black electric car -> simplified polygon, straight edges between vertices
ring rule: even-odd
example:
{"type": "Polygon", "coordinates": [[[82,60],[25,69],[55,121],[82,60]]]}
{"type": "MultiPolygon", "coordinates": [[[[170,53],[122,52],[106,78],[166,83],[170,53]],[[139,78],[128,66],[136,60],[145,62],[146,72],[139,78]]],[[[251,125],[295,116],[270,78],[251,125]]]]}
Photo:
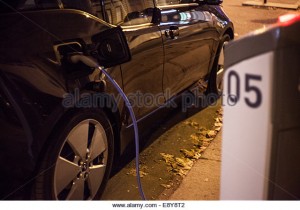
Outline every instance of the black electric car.
{"type": "Polygon", "coordinates": [[[43,199],[74,200],[99,199],[104,189],[111,170],[130,145],[134,145],[133,138],[132,122],[126,107],[113,86],[108,82],[104,76],[93,68],[81,62],[75,63],[70,62],[70,55],[82,54],[94,59],[107,70],[128,96],[131,101],[139,126],[141,135],[148,130],[150,124],[165,117],[161,109],[172,108],[174,99],[200,84],[206,88],[205,93],[217,93],[219,89],[218,75],[222,75],[223,58],[222,51],[224,43],[234,38],[233,25],[222,9],[222,0],[90,0],[0,0],[0,7],[0,185],[0,199],[43,199]]]}

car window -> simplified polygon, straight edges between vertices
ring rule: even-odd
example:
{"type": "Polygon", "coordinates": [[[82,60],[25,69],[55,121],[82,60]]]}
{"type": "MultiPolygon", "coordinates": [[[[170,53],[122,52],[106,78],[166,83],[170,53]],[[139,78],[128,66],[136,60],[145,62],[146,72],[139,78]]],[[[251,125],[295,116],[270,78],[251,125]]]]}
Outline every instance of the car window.
{"type": "Polygon", "coordinates": [[[102,19],[103,19],[102,10],[102,9],[101,5],[100,0],[91,0],[92,13],[91,11],[91,13],[96,16],[102,19]]]}
{"type": "Polygon", "coordinates": [[[68,9],[75,9],[84,11],[96,16],[102,19],[102,11],[100,1],[102,0],[61,0],[62,4],[63,4],[63,8],[68,9]]]}
{"type": "Polygon", "coordinates": [[[143,24],[148,23],[150,23],[152,19],[152,11],[154,7],[154,5],[153,0],[104,0],[105,10],[106,15],[108,20],[111,24],[118,25],[126,26],[143,24]]]}

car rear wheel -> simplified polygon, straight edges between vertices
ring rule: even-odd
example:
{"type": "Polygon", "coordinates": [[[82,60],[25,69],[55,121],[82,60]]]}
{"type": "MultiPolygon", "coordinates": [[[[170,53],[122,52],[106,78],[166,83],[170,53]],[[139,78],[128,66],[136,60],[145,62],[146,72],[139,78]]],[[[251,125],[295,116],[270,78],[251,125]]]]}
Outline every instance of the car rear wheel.
{"type": "Polygon", "coordinates": [[[34,195],[36,199],[77,200],[86,200],[99,199],[104,189],[108,179],[111,168],[113,156],[113,131],[110,122],[104,113],[98,109],[90,109],[86,110],[77,110],[63,119],[58,129],[54,134],[50,141],[51,145],[47,148],[40,171],[41,176],[38,176],[35,186],[35,191],[34,195]]]}
{"type": "Polygon", "coordinates": [[[208,86],[208,93],[215,94],[217,94],[218,97],[221,96],[221,95],[223,91],[223,85],[224,65],[224,47],[230,40],[230,36],[227,34],[225,34],[221,40],[220,43],[214,62],[212,70],[210,76],[208,86]]]}

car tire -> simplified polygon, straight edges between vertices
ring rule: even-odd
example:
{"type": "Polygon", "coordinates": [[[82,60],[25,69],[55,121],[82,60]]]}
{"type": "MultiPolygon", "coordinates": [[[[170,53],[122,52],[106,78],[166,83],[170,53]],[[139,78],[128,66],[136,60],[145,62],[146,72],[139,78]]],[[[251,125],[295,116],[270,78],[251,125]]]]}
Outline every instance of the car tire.
{"type": "Polygon", "coordinates": [[[216,98],[218,98],[222,95],[223,89],[223,85],[224,65],[224,47],[231,39],[229,35],[227,34],[225,34],[222,38],[215,57],[212,69],[210,74],[208,83],[207,94],[211,94],[216,96],[216,98]]]}
{"type": "Polygon", "coordinates": [[[39,174],[34,185],[33,194],[34,199],[43,200],[85,200],[100,199],[108,180],[112,165],[114,149],[113,136],[113,130],[110,122],[104,112],[99,109],[78,109],[68,114],[62,119],[54,131],[43,156],[41,166],[39,170],[39,174]]]}

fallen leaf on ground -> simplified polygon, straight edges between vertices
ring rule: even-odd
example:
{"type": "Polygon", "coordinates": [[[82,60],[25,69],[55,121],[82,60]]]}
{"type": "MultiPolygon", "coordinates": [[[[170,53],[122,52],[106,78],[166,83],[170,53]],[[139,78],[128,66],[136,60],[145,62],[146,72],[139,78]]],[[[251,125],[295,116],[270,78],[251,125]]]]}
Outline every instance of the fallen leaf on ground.
{"type": "Polygon", "coordinates": [[[203,130],[196,133],[198,136],[206,136],[208,131],[209,130],[203,130]]]}
{"type": "Polygon", "coordinates": [[[220,117],[218,118],[220,122],[223,122],[223,117],[220,117]]]}
{"type": "Polygon", "coordinates": [[[160,154],[163,158],[167,164],[171,165],[172,163],[173,161],[174,163],[174,155],[172,155],[164,153],[160,153],[160,154]]]}
{"type": "Polygon", "coordinates": [[[160,153],[165,160],[166,163],[169,167],[169,169],[167,170],[171,171],[176,174],[182,176],[186,175],[191,168],[193,164],[193,161],[188,158],[184,158],[174,157],[174,155],[172,155],[164,153],[160,153]]]}
{"type": "Polygon", "coordinates": [[[206,137],[210,138],[214,138],[216,136],[216,132],[213,130],[211,130],[207,132],[206,137]]]}
{"type": "MultiPolygon", "coordinates": [[[[140,177],[144,177],[144,176],[148,175],[148,173],[144,171],[148,169],[148,167],[143,165],[144,166],[140,166],[140,172],[139,170],[140,176],[140,177]]],[[[129,169],[129,171],[125,174],[130,175],[136,176],[136,168],[133,168],[129,169]]]]}
{"type": "Polygon", "coordinates": [[[162,184],[160,185],[167,189],[171,188],[171,185],[166,184],[162,184]]]}
{"type": "Polygon", "coordinates": [[[177,165],[178,165],[182,167],[183,169],[187,169],[187,170],[191,169],[192,165],[193,165],[193,161],[187,158],[181,158],[177,157],[175,158],[177,165]]]}
{"type": "Polygon", "coordinates": [[[184,124],[189,125],[196,129],[199,129],[199,123],[198,123],[194,121],[185,121],[184,124]]]}
{"type": "Polygon", "coordinates": [[[194,147],[199,148],[201,148],[203,145],[203,141],[199,141],[201,140],[198,141],[193,143],[194,145],[194,147]]]}
{"type": "Polygon", "coordinates": [[[209,142],[213,140],[215,138],[209,138],[205,137],[205,138],[200,139],[205,142],[209,142]]]}
{"type": "Polygon", "coordinates": [[[215,125],[213,126],[218,127],[222,127],[223,124],[219,122],[217,122],[213,124],[215,125]]]}
{"type": "Polygon", "coordinates": [[[201,155],[199,151],[201,150],[197,149],[190,149],[192,150],[181,149],[180,152],[182,152],[185,157],[191,159],[198,159],[202,156],[201,155]]]}
{"type": "Polygon", "coordinates": [[[223,109],[221,107],[220,109],[216,111],[219,115],[223,115],[223,109]]]}
{"type": "Polygon", "coordinates": [[[194,134],[190,135],[190,136],[192,140],[197,142],[198,140],[199,142],[199,136],[195,134],[194,134]]]}
{"type": "Polygon", "coordinates": [[[179,151],[182,152],[185,157],[188,158],[193,158],[194,156],[195,151],[194,150],[190,150],[182,149],[179,151]]]}
{"type": "Polygon", "coordinates": [[[195,153],[193,158],[195,159],[199,159],[201,156],[200,152],[197,152],[195,153]]]}
{"type": "Polygon", "coordinates": [[[221,129],[221,127],[216,127],[215,130],[217,132],[219,132],[221,129]]]}

